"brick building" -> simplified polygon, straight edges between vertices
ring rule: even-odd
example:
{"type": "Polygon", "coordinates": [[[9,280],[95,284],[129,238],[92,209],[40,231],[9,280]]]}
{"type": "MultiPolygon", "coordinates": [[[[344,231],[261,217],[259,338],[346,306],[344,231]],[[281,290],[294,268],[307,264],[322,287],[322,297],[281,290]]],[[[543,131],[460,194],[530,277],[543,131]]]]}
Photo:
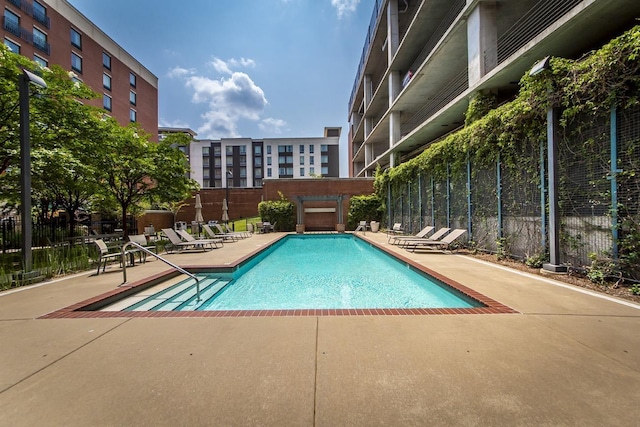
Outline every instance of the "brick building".
{"type": "Polygon", "coordinates": [[[158,131],[158,78],[65,0],[0,0],[3,11],[3,23],[0,29],[4,44],[13,51],[31,59],[44,67],[56,64],[76,74],[77,78],[102,95],[101,99],[89,101],[92,105],[104,108],[105,113],[117,119],[121,125],[126,125],[130,122],[138,122],[145,131],[151,134],[152,140],[157,141],[158,131]]]}

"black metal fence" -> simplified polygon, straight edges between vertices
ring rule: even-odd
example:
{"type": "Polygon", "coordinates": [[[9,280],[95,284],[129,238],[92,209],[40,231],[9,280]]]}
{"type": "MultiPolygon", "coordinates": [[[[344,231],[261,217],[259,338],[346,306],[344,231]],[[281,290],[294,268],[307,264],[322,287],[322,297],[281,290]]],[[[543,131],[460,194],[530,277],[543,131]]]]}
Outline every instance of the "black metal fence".
{"type": "MultiPolygon", "coordinates": [[[[422,173],[403,186],[392,185],[389,189],[389,224],[399,222],[412,234],[426,225],[467,229],[469,241],[478,248],[490,251],[506,250],[512,255],[522,258],[543,254],[548,251],[547,225],[549,221],[546,170],[546,142],[541,138],[523,144],[517,158],[503,163],[500,158],[491,160],[470,158],[466,163],[466,169],[449,170],[445,179],[438,179],[436,174],[422,173]]],[[[626,110],[615,111],[597,118],[585,117],[565,127],[559,146],[558,167],[559,177],[558,181],[561,257],[564,264],[577,267],[589,266],[591,262],[590,254],[604,255],[615,260],[619,257],[619,241],[630,234],[629,221],[640,223],[640,105],[626,110]]]]}

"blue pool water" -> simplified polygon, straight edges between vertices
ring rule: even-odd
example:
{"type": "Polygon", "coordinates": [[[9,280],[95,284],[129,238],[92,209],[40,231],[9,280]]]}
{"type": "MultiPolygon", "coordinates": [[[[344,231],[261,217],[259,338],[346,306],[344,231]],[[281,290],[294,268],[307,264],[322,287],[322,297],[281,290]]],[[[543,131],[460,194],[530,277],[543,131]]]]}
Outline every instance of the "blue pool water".
{"type": "Polygon", "coordinates": [[[413,308],[472,307],[478,305],[408,267],[403,263],[357,238],[347,235],[328,235],[306,236],[291,235],[277,244],[265,256],[238,272],[239,276],[218,295],[199,309],[206,310],[230,310],[323,308],[413,308]]]}
{"type": "Polygon", "coordinates": [[[201,301],[196,301],[193,280],[189,279],[135,304],[124,310],[238,310],[384,308],[465,308],[482,306],[482,304],[445,285],[356,237],[349,235],[289,235],[245,263],[233,273],[200,273],[201,301]]]}

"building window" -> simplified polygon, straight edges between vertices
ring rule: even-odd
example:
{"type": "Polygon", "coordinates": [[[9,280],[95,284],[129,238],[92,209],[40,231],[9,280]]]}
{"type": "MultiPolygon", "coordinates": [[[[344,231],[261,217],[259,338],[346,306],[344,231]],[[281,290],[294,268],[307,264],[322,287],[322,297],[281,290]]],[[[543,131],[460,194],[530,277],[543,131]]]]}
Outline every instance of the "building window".
{"type": "Polygon", "coordinates": [[[247,174],[246,171],[246,167],[241,167],[240,170],[239,174],[241,178],[246,178],[247,174]]]}
{"type": "Polygon", "coordinates": [[[46,28],[50,28],[50,20],[46,13],[46,9],[43,5],[36,1],[34,1],[32,7],[32,14],[35,20],[42,24],[46,26],[46,28]]]}
{"type": "Polygon", "coordinates": [[[322,155],[321,158],[321,163],[328,163],[328,155],[322,155]]]}
{"type": "Polygon", "coordinates": [[[33,43],[34,47],[47,54],[49,54],[50,48],[49,50],[49,45],[47,41],[47,34],[34,27],[33,32],[33,43]]]}
{"type": "Polygon", "coordinates": [[[4,41],[5,46],[7,46],[13,53],[20,54],[20,45],[17,44],[10,40],[5,38],[4,41]]]}
{"type": "Polygon", "coordinates": [[[34,62],[36,62],[40,67],[44,67],[43,68],[48,66],[48,61],[43,58],[39,57],[38,55],[34,55],[34,62]]]}
{"type": "Polygon", "coordinates": [[[136,87],[136,75],[134,73],[130,72],[130,84],[132,87],[136,87]]]}
{"type": "Polygon", "coordinates": [[[111,90],[111,78],[107,73],[103,74],[103,87],[109,90],[111,90]]]}
{"type": "Polygon", "coordinates": [[[203,182],[203,187],[207,188],[210,187],[210,180],[206,179],[204,179],[203,182]]]}
{"type": "Polygon", "coordinates": [[[136,122],[137,120],[137,114],[136,110],[132,109],[130,109],[130,117],[129,117],[131,122],[136,122]]]}
{"type": "Polygon", "coordinates": [[[328,173],[328,167],[324,166],[321,169],[322,176],[323,175],[328,175],[329,171],[328,173]]]}
{"type": "Polygon", "coordinates": [[[328,150],[328,145],[324,144],[322,144],[321,147],[321,152],[327,152],[328,150]]]}
{"type": "Polygon", "coordinates": [[[132,91],[130,91],[130,95],[129,99],[131,104],[134,105],[136,105],[136,96],[137,98],[136,92],[132,91]]]}
{"type": "Polygon", "coordinates": [[[304,154],[305,150],[305,146],[304,145],[300,145],[299,148],[299,152],[300,154],[304,154]]]}
{"type": "Polygon", "coordinates": [[[257,157],[255,158],[254,159],[254,165],[257,166],[262,166],[262,159],[261,157],[257,157]]]}
{"type": "Polygon", "coordinates": [[[312,165],[314,165],[314,156],[310,156],[309,164],[312,165]]]}
{"type": "Polygon", "coordinates": [[[111,56],[104,52],[103,51],[102,57],[103,61],[103,65],[106,69],[110,70],[111,68],[111,56]]]}
{"type": "Polygon", "coordinates": [[[214,167],[219,168],[221,167],[221,158],[219,157],[214,157],[214,167]]]}
{"type": "Polygon", "coordinates": [[[81,35],[78,31],[71,27],[70,32],[70,40],[72,45],[79,49],[82,49],[82,39],[81,35]]]}
{"type": "Polygon", "coordinates": [[[302,167],[300,169],[300,176],[303,177],[304,175],[305,169],[306,168],[302,167]]]}
{"type": "Polygon", "coordinates": [[[202,151],[203,156],[209,156],[210,154],[210,147],[204,147],[203,146],[202,151]]]}
{"type": "Polygon", "coordinates": [[[271,168],[267,168],[267,177],[272,177],[272,170],[271,168]]]}
{"type": "Polygon", "coordinates": [[[4,29],[15,35],[19,38],[21,36],[20,23],[20,17],[7,9],[4,9],[4,29]]]}
{"type": "Polygon", "coordinates": [[[271,157],[267,157],[267,165],[270,165],[268,166],[272,165],[272,159],[271,157]]]}
{"type": "Polygon", "coordinates": [[[226,166],[228,167],[232,167],[233,165],[233,157],[229,156],[227,157],[226,158],[226,166]]]}
{"type": "Polygon", "coordinates": [[[219,145],[215,145],[214,148],[214,156],[221,156],[221,147],[219,145]]]}
{"type": "Polygon", "coordinates": [[[261,179],[262,177],[262,170],[261,168],[257,168],[255,169],[254,170],[254,178],[261,179]]]}
{"type": "Polygon", "coordinates": [[[229,145],[228,144],[225,148],[225,152],[227,156],[232,156],[233,154],[233,146],[229,145]]]}
{"type": "Polygon", "coordinates": [[[262,147],[260,145],[256,145],[255,147],[254,145],[254,154],[257,155],[261,155],[262,153],[262,147]]]}
{"type": "Polygon", "coordinates": [[[271,153],[272,148],[269,144],[267,147],[267,154],[270,155],[271,153]]]}
{"type": "Polygon", "coordinates": [[[82,73],[82,57],[73,52],[71,54],[71,68],[75,71],[82,73]]]}
{"type": "Polygon", "coordinates": [[[305,163],[305,158],[304,156],[300,156],[300,165],[304,165],[305,163]]]}
{"type": "Polygon", "coordinates": [[[278,152],[281,153],[293,153],[293,145],[279,145],[278,148],[278,152]]]}
{"type": "Polygon", "coordinates": [[[239,153],[242,155],[246,155],[246,147],[245,145],[241,145],[240,147],[239,145],[239,153]]]}
{"type": "Polygon", "coordinates": [[[309,146],[309,153],[312,154],[314,153],[314,146],[313,144],[309,146]]]}
{"type": "Polygon", "coordinates": [[[208,168],[210,167],[210,158],[207,156],[203,156],[203,157],[202,161],[203,167],[208,168]]]}
{"type": "Polygon", "coordinates": [[[315,173],[315,169],[314,167],[310,167],[309,171],[310,175],[314,175],[315,173]]]}
{"type": "Polygon", "coordinates": [[[103,106],[105,110],[110,111],[112,110],[112,99],[109,95],[105,94],[103,94],[103,106]]]}

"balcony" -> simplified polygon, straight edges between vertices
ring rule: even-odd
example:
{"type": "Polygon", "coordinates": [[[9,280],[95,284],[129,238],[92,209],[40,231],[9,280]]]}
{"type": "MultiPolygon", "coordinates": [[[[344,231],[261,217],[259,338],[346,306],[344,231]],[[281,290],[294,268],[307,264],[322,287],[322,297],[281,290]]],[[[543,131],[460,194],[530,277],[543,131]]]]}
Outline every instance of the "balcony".
{"type": "Polygon", "coordinates": [[[35,38],[34,37],[33,42],[34,47],[46,54],[49,55],[50,53],[50,44],[44,40],[43,40],[35,38]]]}
{"type": "Polygon", "coordinates": [[[3,17],[3,28],[7,31],[24,40],[30,43],[34,42],[33,41],[33,37],[31,32],[15,23],[10,21],[3,17]]]}

